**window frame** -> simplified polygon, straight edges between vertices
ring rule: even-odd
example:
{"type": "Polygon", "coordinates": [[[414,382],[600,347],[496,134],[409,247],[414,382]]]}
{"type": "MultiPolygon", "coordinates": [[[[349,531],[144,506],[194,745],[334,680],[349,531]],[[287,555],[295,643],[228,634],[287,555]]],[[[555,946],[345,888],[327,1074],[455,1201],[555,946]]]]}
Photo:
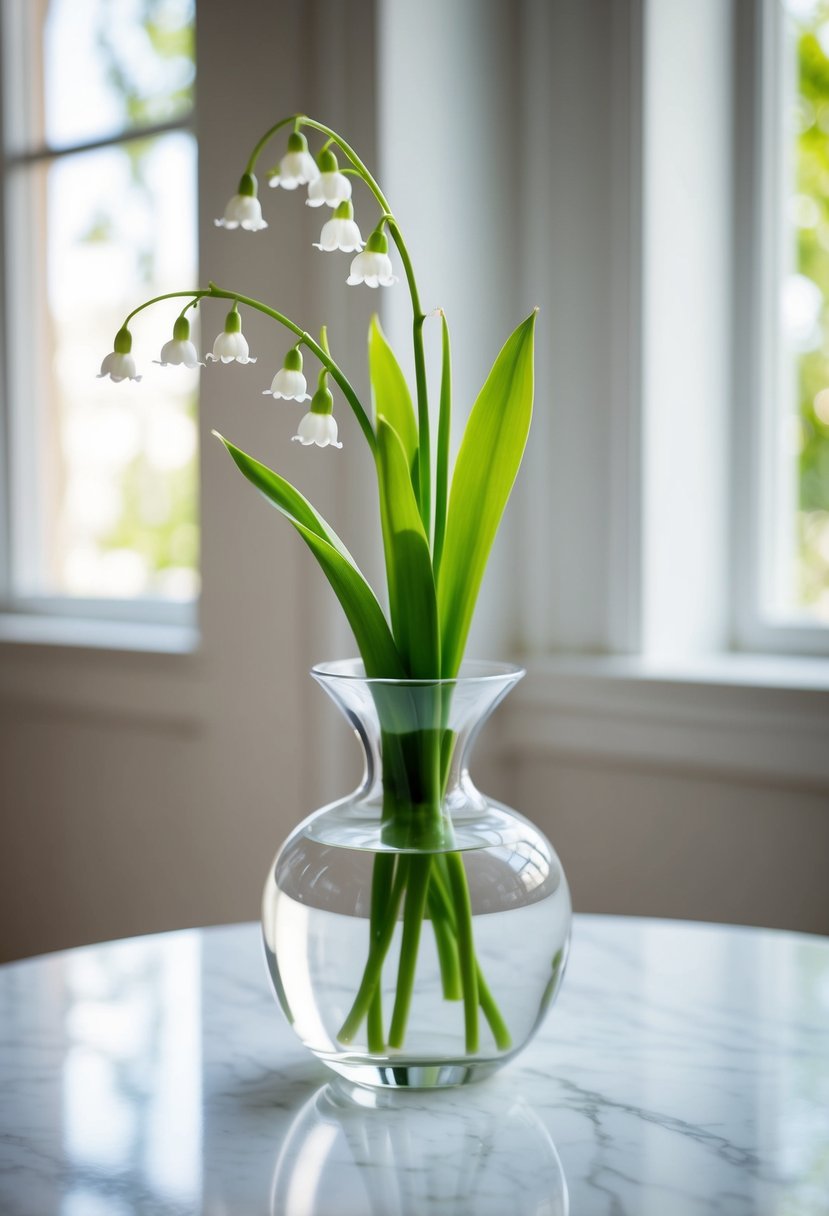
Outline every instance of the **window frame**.
{"type": "Polygon", "coordinates": [[[10,326],[11,301],[14,296],[16,307],[28,308],[25,283],[11,284],[13,273],[7,251],[10,238],[7,200],[11,175],[28,166],[48,165],[66,157],[118,146],[136,139],[151,139],[168,134],[187,133],[193,138],[198,153],[198,66],[197,62],[192,108],[177,119],[123,129],[108,135],[54,147],[45,142],[37,146],[14,146],[7,124],[8,95],[17,92],[16,73],[29,62],[28,51],[15,59],[11,55],[9,38],[24,40],[28,35],[9,6],[0,4],[0,65],[5,81],[0,89],[0,326],[0,635],[18,636],[20,619],[29,617],[39,638],[71,644],[77,636],[77,622],[86,621],[124,627],[122,639],[124,649],[144,649],[155,627],[163,639],[160,649],[170,650],[170,627],[181,633],[173,649],[191,650],[197,641],[199,598],[177,601],[154,595],[130,598],[86,597],[46,592],[41,594],[21,593],[13,586],[16,539],[28,524],[16,517],[16,448],[33,442],[21,434],[21,412],[15,405],[19,392],[5,353],[11,349],[10,326]],[[146,626],[150,633],[142,642],[135,633],[135,626],[146,626]],[[37,622],[51,622],[45,633],[37,622]],[[61,630],[60,621],[66,621],[66,631],[61,630]]]}
{"type": "Polygon", "coordinates": [[[735,651],[819,657],[829,655],[829,625],[786,619],[770,620],[765,609],[772,556],[768,555],[777,521],[778,494],[772,471],[772,452],[781,391],[778,298],[781,251],[781,164],[783,134],[781,41],[784,16],[780,0],[763,0],[758,4],[740,4],[736,10],[735,117],[735,177],[734,414],[732,424],[733,501],[731,514],[734,581],[732,631],[735,651]]]}

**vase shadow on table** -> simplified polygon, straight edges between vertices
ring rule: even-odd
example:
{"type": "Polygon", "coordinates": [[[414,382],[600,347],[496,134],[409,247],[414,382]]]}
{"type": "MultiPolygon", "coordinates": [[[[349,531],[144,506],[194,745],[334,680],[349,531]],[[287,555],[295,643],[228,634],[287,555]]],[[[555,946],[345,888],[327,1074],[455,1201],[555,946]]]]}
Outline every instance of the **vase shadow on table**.
{"type": "Polygon", "coordinates": [[[421,1216],[425,1213],[486,1216],[568,1216],[569,1202],[565,1176],[553,1141],[540,1118],[526,1101],[498,1079],[470,1088],[440,1091],[372,1092],[336,1080],[318,1089],[296,1115],[280,1148],[273,1175],[270,1209],[273,1216],[406,1216],[421,1216]]]}

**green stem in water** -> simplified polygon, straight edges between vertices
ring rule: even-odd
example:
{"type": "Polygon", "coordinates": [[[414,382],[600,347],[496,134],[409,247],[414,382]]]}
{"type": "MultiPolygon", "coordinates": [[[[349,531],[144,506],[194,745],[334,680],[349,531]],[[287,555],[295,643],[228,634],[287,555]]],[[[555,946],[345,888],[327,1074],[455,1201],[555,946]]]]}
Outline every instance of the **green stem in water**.
{"type": "MultiPolygon", "coordinates": [[[[382,941],[383,916],[392,894],[396,858],[392,852],[376,855],[373,866],[370,919],[370,950],[377,943],[382,941]]],[[[378,983],[370,1002],[367,1017],[368,1050],[374,1054],[381,1054],[385,1047],[382,1010],[382,996],[381,987],[378,983]]]]}
{"type": "Polygon", "coordinates": [[[457,936],[464,1004],[466,1051],[471,1054],[477,1053],[479,1045],[478,1020],[478,996],[477,965],[474,947],[471,906],[467,881],[462,859],[459,853],[453,852],[446,855],[451,890],[457,918],[457,936]]]}
{"type": "Polygon", "coordinates": [[[413,990],[421,927],[424,918],[429,882],[431,859],[429,855],[410,854],[408,858],[409,864],[409,875],[404,912],[403,927],[394,1006],[389,1034],[389,1046],[399,1049],[403,1044],[413,990]]]}
{"type": "MultiPolygon", "coordinates": [[[[433,928],[441,975],[443,998],[450,1001],[462,1000],[462,990],[458,952],[451,919],[436,887],[433,874],[429,876],[428,909],[433,928]]],[[[435,859],[432,867],[434,872],[435,859]]]]}
{"type": "Polygon", "coordinates": [[[480,964],[476,963],[476,972],[479,1000],[481,1008],[491,1028],[497,1047],[502,1051],[508,1050],[512,1045],[511,1036],[496,1003],[486,982],[480,964]]]}
{"type": "Polygon", "coordinates": [[[336,1037],[346,1045],[352,1041],[368,1011],[381,977],[383,965],[391,943],[402,897],[408,879],[409,855],[399,856],[392,889],[384,913],[384,918],[372,943],[360,987],[351,1010],[336,1037]]]}
{"type": "MultiPolygon", "coordinates": [[[[503,1051],[508,1050],[512,1044],[511,1037],[505,1022],[486,982],[480,965],[476,963],[476,972],[478,984],[478,997],[481,1009],[487,1020],[498,1048],[503,1051]]],[[[450,899],[449,891],[450,883],[447,862],[447,853],[434,858],[432,878],[432,889],[446,916],[452,932],[456,933],[456,922],[450,899]]]]}

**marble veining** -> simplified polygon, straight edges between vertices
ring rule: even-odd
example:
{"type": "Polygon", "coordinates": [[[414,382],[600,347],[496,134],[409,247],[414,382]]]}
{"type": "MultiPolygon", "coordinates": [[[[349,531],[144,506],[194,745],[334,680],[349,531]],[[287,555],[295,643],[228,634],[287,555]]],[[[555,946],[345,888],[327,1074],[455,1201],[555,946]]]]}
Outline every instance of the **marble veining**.
{"type": "Polygon", "coordinates": [[[341,1086],[296,1042],[269,993],[257,926],[246,925],[173,933],[81,949],[0,967],[0,1216],[273,1216],[427,1216],[431,1215],[620,1216],[819,1216],[829,1215],[829,940],[769,931],[583,915],[576,918],[569,969],[559,1001],[527,1050],[497,1075],[477,1086],[435,1093],[374,1094],[341,1086]]]}

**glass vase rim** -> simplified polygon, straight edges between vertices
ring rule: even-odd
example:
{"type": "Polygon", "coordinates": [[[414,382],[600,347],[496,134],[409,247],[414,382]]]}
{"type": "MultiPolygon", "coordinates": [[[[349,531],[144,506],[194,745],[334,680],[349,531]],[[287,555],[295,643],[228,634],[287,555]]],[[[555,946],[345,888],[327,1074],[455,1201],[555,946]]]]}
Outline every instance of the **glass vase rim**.
{"type": "Polygon", "coordinates": [[[526,675],[526,668],[518,664],[504,661],[471,659],[463,661],[457,676],[444,678],[408,677],[366,677],[363,661],[358,658],[320,661],[310,669],[311,676],[318,681],[337,681],[346,684],[379,685],[410,688],[487,685],[505,681],[516,683],[526,675]]]}

